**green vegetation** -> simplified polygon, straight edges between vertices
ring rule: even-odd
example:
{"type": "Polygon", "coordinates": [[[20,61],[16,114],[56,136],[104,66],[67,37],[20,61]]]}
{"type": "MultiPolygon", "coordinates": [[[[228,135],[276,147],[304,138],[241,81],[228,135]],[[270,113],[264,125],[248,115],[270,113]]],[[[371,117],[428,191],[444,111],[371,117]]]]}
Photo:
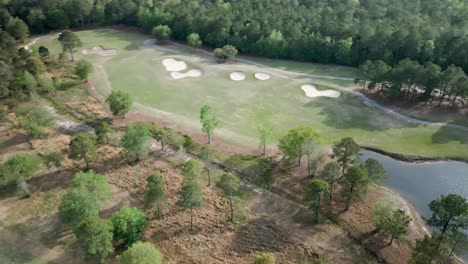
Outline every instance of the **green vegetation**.
{"type": "Polygon", "coordinates": [[[171,29],[166,25],[161,25],[154,27],[152,31],[153,36],[159,41],[162,42],[168,40],[171,34],[171,29]]]}
{"type": "Polygon", "coordinates": [[[236,55],[237,55],[238,51],[234,46],[230,45],[226,45],[221,48],[216,48],[214,51],[214,56],[218,61],[223,62],[228,60],[232,58],[236,55]]]}
{"type": "Polygon", "coordinates": [[[105,259],[107,255],[111,254],[114,250],[112,243],[113,233],[113,229],[112,222],[106,219],[102,219],[97,216],[90,216],[83,221],[74,231],[78,241],[85,251],[87,256],[90,258],[98,259],[100,263],[105,263],[105,259]]]}
{"type": "Polygon", "coordinates": [[[89,80],[88,79],[89,74],[93,71],[93,67],[91,63],[85,60],[79,60],[76,65],[75,68],[75,73],[81,80],[85,81],[89,80]]]}
{"type": "Polygon", "coordinates": [[[221,177],[219,182],[218,184],[219,186],[225,193],[229,197],[230,211],[230,221],[234,221],[234,212],[233,199],[233,195],[237,194],[239,190],[240,186],[240,182],[238,178],[234,175],[230,173],[224,173],[221,177]]]}
{"type": "Polygon", "coordinates": [[[367,193],[367,189],[370,182],[367,172],[363,169],[357,166],[351,166],[346,172],[343,178],[342,185],[342,194],[346,199],[346,210],[349,209],[352,202],[361,200],[365,197],[367,193]]]}
{"type": "Polygon", "coordinates": [[[206,135],[208,140],[208,144],[212,143],[211,142],[211,139],[214,133],[215,129],[219,127],[219,123],[220,123],[216,116],[214,114],[212,109],[209,105],[205,105],[201,108],[200,113],[200,122],[202,125],[202,132],[206,135]]]}
{"type": "Polygon", "coordinates": [[[315,222],[318,223],[319,221],[320,207],[322,199],[330,191],[330,187],[328,183],[325,181],[321,179],[315,179],[309,184],[307,192],[304,199],[305,201],[309,206],[309,207],[314,209],[315,213],[315,222]]]}
{"type": "Polygon", "coordinates": [[[276,263],[276,259],[274,255],[275,254],[269,253],[265,253],[258,256],[256,256],[254,263],[255,264],[274,264],[276,263]]]}
{"type": "Polygon", "coordinates": [[[97,148],[95,139],[90,136],[83,133],[76,133],[70,142],[70,158],[80,160],[85,160],[86,170],[90,170],[90,162],[95,155],[97,148]]]}
{"type": "Polygon", "coordinates": [[[65,225],[70,226],[74,228],[80,225],[82,221],[89,217],[93,216],[97,216],[99,212],[99,202],[88,189],[84,188],[72,188],[63,198],[61,203],[59,207],[59,215],[61,223],[65,225]]]}
{"type": "Polygon", "coordinates": [[[7,263],[16,264],[47,264],[47,262],[26,252],[22,251],[13,245],[9,244],[6,240],[0,239],[0,258],[3,262],[7,263]]]}
{"type": "Polygon", "coordinates": [[[109,104],[109,106],[114,116],[124,116],[130,109],[132,105],[132,100],[128,94],[120,91],[112,91],[108,98],[106,100],[109,104]]]}
{"type": "Polygon", "coordinates": [[[146,155],[149,151],[149,146],[146,144],[150,137],[150,132],[148,128],[145,124],[141,123],[137,123],[127,127],[124,134],[121,139],[121,144],[123,148],[127,151],[126,155],[130,162],[138,162],[140,159],[140,157],[146,155]]]}
{"type": "Polygon", "coordinates": [[[193,231],[193,210],[197,208],[201,207],[202,202],[203,198],[203,194],[201,190],[200,184],[197,178],[194,179],[190,178],[186,178],[183,183],[180,192],[180,199],[179,204],[185,209],[190,209],[190,230],[193,231]]]}
{"type": "Polygon", "coordinates": [[[123,253],[120,257],[119,260],[121,264],[159,264],[163,263],[162,260],[162,256],[160,252],[156,249],[152,243],[139,241],[134,244],[125,251],[123,253]]]}
{"type": "Polygon", "coordinates": [[[63,51],[65,52],[69,52],[71,56],[72,60],[73,63],[74,59],[74,51],[78,48],[82,46],[82,43],[78,36],[73,32],[66,30],[62,32],[58,38],[62,46],[63,51]]]}
{"type": "Polygon", "coordinates": [[[393,243],[394,239],[404,241],[409,232],[409,226],[411,219],[403,210],[399,209],[395,209],[391,206],[387,204],[383,203],[379,203],[374,206],[372,214],[372,221],[375,228],[380,234],[386,237],[390,237],[389,246],[393,243]]]}
{"type": "Polygon", "coordinates": [[[144,213],[139,210],[138,208],[126,206],[123,206],[120,210],[115,213],[111,218],[114,229],[113,230],[114,238],[118,243],[123,245],[126,249],[129,247],[140,239],[141,235],[147,226],[147,221],[144,213]]]}
{"type": "Polygon", "coordinates": [[[190,46],[195,47],[200,47],[202,44],[202,42],[200,38],[199,34],[195,33],[191,33],[191,34],[187,36],[187,42],[190,46]]]}
{"type": "Polygon", "coordinates": [[[85,188],[95,197],[101,202],[102,202],[110,198],[111,194],[111,186],[108,184],[106,176],[96,173],[92,170],[85,172],[79,172],[75,174],[72,183],[73,188],[85,188]]]}
{"type": "Polygon", "coordinates": [[[280,138],[278,146],[279,148],[285,156],[284,159],[289,162],[297,158],[297,164],[300,165],[302,158],[304,154],[304,146],[312,142],[319,142],[319,135],[312,127],[308,126],[301,126],[290,130],[286,136],[280,138]]]}
{"type": "Polygon", "coordinates": [[[164,179],[160,173],[156,173],[151,175],[146,179],[147,183],[147,189],[145,195],[145,207],[148,208],[155,207],[157,216],[159,218],[161,218],[161,213],[163,205],[166,199],[164,188],[164,179]]]}

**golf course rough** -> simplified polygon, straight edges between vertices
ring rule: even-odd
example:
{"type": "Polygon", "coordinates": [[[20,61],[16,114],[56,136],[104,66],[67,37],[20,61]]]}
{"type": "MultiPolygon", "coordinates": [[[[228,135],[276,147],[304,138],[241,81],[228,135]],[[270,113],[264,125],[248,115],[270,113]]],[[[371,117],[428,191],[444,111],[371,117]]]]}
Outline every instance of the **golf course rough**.
{"type": "MultiPolygon", "coordinates": [[[[445,126],[434,126],[410,123],[395,117],[365,102],[359,96],[338,87],[345,85],[343,80],[308,76],[300,73],[309,73],[348,78],[354,74],[355,69],[337,66],[300,63],[289,61],[238,56],[241,61],[235,60],[228,64],[217,63],[207,51],[198,50],[182,45],[169,43],[161,47],[148,42],[148,36],[140,33],[110,29],[96,29],[76,32],[85,47],[111,47],[119,51],[113,57],[90,56],[86,58],[96,66],[90,78],[95,89],[106,96],[111,90],[122,91],[130,94],[136,103],[136,108],[144,107],[146,112],[186,130],[200,133],[199,112],[201,107],[206,104],[210,105],[221,122],[221,127],[215,131],[215,136],[235,145],[250,148],[254,145],[258,145],[258,126],[266,127],[271,131],[270,144],[275,146],[279,138],[298,125],[310,125],[321,134],[325,144],[330,144],[344,137],[353,137],[360,145],[380,149],[389,152],[430,157],[451,157],[468,158],[468,135],[465,131],[445,126]],[[317,91],[322,92],[331,90],[335,96],[340,93],[339,97],[307,97],[305,91],[300,89],[304,85],[314,85],[317,91]],[[229,76],[235,72],[243,73],[244,81],[232,81],[229,76]],[[274,80],[260,81],[256,73],[264,73],[270,75],[274,80]],[[249,61],[259,62],[257,65],[249,61]],[[193,77],[201,73],[201,77],[193,77]]],[[[62,51],[56,33],[41,38],[35,43],[35,47],[46,46],[54,55],[62,51]]],[[[80,52],[77,57],[85,56],[80,52]]]]}

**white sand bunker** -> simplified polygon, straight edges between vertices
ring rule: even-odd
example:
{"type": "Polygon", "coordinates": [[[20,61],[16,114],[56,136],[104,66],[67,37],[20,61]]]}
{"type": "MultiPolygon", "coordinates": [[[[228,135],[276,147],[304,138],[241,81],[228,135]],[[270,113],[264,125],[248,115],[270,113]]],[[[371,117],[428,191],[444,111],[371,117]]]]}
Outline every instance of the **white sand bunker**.
{"type": "Polygon", "coordinates": [[[95,46],[95,47],[82,50],[82,54],[88,55],[93,54],[97,54],[101,56],[106,57],[113,56],[117,54],[117,49],[111,48],[108,49],[101,46],[95,46]]]}
{"type": "Polygon", "coordinates": [[[341,94],[340,92],[333,90],[326,90],[322,91],[318,90],[317,89],[314,85],[302,85],[301,88],[305,93],[307,97],[319,97],[321,96],[334,98],[338,98],[341,94]]]}
{"type": "Polygon", "coordinates": [[[234,81],[241,81],[245,79],[246,78],[246,74],[243,72],[232,72],[230,75],[230,79],[234,81]]]}
{"type": "Polygon", "coordinates": [[[187,68],[187,64],[183,61],[179,61],[172,58],[170,58],[162,60],[162,64],[165,66],[166,70],[172,72],[176,72],[184,70],[187,68]]]}
{"type": "Polygon", "coordinates": [[[255,73],[255,75],[254,75],[256,79],[261,80],[267,80],[271,78],[272,77],[268,74],[264,73],[255,73]]]}
{"type": "Polygon", "coordinates": [[[199,69],[192,69],[185,73],[177,72],[171,72],[171,77],[174,79],[182,79],[188,77],[195,77],[193,78],[201,77],[202,73],[203,72],[199,69]]]}

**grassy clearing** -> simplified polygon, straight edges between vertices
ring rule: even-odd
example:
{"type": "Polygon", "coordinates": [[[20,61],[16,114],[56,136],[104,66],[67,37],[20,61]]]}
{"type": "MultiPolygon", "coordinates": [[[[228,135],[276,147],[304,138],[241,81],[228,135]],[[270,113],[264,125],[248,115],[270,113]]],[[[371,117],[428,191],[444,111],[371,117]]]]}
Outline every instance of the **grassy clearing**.
{"type": "MultiPolygon", "coordinates": [[[[94,63],[95,69],[91,79],[96,88],[102,93],[109,93],[111,89],[124,91],[130,93],[138,103],[136,107],[145,112],[174,123],[185,129],[199,131],[199,110],[203,104],[212,105],[221,120],[222,128],[217,130],[216,135],[233,144],[249,147],[257,145],[257,127],[262,126],[269,128],[272,132],[270,144],[276,144],[276,140],[289,129],[301,124],[309,124],[322,134],[323,144],[329,144],[345,136],[354,137],[361,145],[398,153],[426,156],[468,157],[468,136],[466,132],[456,129],[414,125],[400,121],[364,104],[361,100],[346,92],[338,99],[306,97],[300,88],[301,84],[309,84],[321,81],[317,78],[312,79],[273,70],[242,62],[221,65],[214,63],[211,57],[200,52],[192,52],[187,48],[167,44],[164,48],[172,50],[162,50],[151,47],[143,47],[143,42],[148,36],[132,32],[101,29],[97,30],[78,32],[85,48],[101,45],[107,48],[118,48],[118,54],[110,58],[104,58],[97,55],[87,55],[86,58],[94,63]],[[160,62],[165,58],[173,58],[186,61],[189,69],[198,68],[204,72],[203,77],[173,80],[160,62]],[[248,74],[245,81],[236,82],[229,80],[229,73],[240,70],[248,74]],[[256,72],[267,72],[273,77],[267,81],[258,81],[252,76],[256,72]]],[[[315,74],[337,75],[343,77],[351,77],[354,71],[348,67],[328,66],[253,58],[249,58],[281,69],[299,71],[315,74]]],[[[36,45],[45,45],[57,52],[59,48],[56,34],[40,39],[36,45]]],[[[348,81],[326,80],[330,82],[340,84],[348,81]]],[[[318,89],[329,89],[323,85],[318,85],[318,89]]]]}

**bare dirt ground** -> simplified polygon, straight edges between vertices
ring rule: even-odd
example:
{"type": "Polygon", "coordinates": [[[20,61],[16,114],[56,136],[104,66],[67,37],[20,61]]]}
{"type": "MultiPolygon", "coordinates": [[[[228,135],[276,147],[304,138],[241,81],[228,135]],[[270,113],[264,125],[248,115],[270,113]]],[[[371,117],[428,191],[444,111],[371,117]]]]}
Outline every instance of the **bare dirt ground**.
{"type": "MultiPolygon", "coordinates": [[[[130,166],[122,157],[122,148],[110,146],[101,146],[92,166],[96,171],[107,176],[112,188],[112,197],[102,208],[102,217],[108,217],[123,205],[128,204],[142,208],[142,203],[146,177],[159,170],[166,180],[167,206],[161,220],[155,218],[152,211],[147,211],[150,224],[144,235],[145,240],[153,241],[164,254],[166,263],[252,263],[256,255],[265,252],[273,252],[280,263],[297,263],[298,259],[326,256],[341,263],[354,263],[358,259],[364,259],[372,263],[373,259],[367,259],[368,255],[337,226],[333,224],[313,225],[310,220],[308,211],[300,205],[273,194],[259,194],[245,202],[246,218],[245,222],[235,224],[228,222],[228,202],[215,187],[203,187],[204,199],[203,207],[195,211],[194,224],[196,228],[194,233],[189,232],[189,214],[176,204],[182,179],[178,170],[171,161],[174,151],[162,152],[155,152],[148,158],[136,165],[130,166]]],[[[28,181],[32,194],[29,199],[19,199],[15,192],[6,192],[0,198],[0,238],[17,248],[51,263],[84,263],[83,254],[72,233],[58,224],[57,210],[60,200],[70,186],[73,175],[84,166],[82,162],[69,160],[67,156],[70,136],[50,131],[48,139],[30,141],[18,130],[12,130],[11,124],[0,124],[0,131],[10,131],[0,135],[0,141],[8,143],[0,149],[2,159],[18,153],[35,154],[46,153],[53,150],[61,152],[65,157],[61,169],[43,169],[34,177],[28,181]]],[[[96,112],[106,112],[87,103],[84,110],[84,104],[73,104],[74,111],[85,111],[92,108],[96,112]]]]}

